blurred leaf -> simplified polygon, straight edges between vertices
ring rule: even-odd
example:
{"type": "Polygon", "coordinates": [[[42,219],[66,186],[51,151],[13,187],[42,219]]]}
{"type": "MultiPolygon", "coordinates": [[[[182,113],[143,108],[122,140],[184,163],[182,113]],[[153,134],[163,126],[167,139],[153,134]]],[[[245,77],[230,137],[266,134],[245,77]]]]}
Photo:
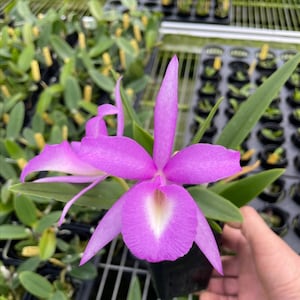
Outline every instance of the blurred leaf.
{"type": "Polygon", "coordinates": [[[23,271],[35,271],[38,267],[40,263],[40,258],[38,256],[35,256],[27,258],[24,262],[20,264],[17,270],[19,273],[23,271]]]}
{"type": "Polygon", "coordinates": [[[40,93],[36,108],[36,112],[41,115],[48,109],[52,101],[52,95],[49,90],[50,89],[45,89],[40,93]]]}
{"type": "Polygon", "coordinates": [[[242,216],[238,208],[229,201],[221,196],[205,188],[198,186],[194,186],[187,189],[197,203],[200,208],[205,216],[210,219],[215,220],[226,222],[232,221],[241,222],[242,220],[242,216]]]}
{"type": "Polygon", "coordinates": [[[9,139],[15,139],[20,135],[21,129],[22,129],[25,115],[25,107],[23,102],[20,102],[16,104],[16,105],[12,110],[9,116],[9,121],[7,125],[6,136],[9,139]]]}
{"type": "Polygon", "coordinates": [[[50,42],[57,55],[63,60],[65,61],[65,60],[70,58],[74,55],[74,51],[69,45],[69,44],[60,37],[57,35],[51,35],[50,40],[50,42]]]}
{"type": "Polygon", "coordinates": [[[152,155],[153,145],[153,138],[146,130],[141,127],[135,122],[133,122],[133,137],[139,144],[143,146],[150,155],[152,155]]]}
{"type": "Polygon", "coordinates": [[[135,52],[133,47],[128,40],[129,39],[127,39],[123,37],[120,37],[116,39],[116,42],[118,46],[121,50],[124,50],[124,52],[131,56],[135,56],[134,55],[135,52]]]}
{"type": "Polygon", "coordinates": [[[25,153],[23,149],[15,142],[10,140],[5,140],[4,143],[6,151],[7,151],[11,158],[16,159],[23,158],[25,157],[25,153]]]}
{"type": "Polygon", "coordinates": [[[54,291],[54,289],[50,282],[44,277],[38,274],[31,271],[24,271],[20,273],[19,278],[22,285],[28,292],[37,297],[45,299],[49,298],[54,291]]]}
{"type": "Polygon", "coordinates": [[[47,300],[69,300],[69,298],[64,292],[60,290],[56,290],[47,300]]]}
{"type": "Polygon", "coordinates": [[[48,228],[56,224],[58,221],[61,214],[61,211],[51,211],[51,212],[43,216],[37,223],[35,228],[35,232],[40,233],[47,229],[48,228]]]}
{"type": "Polygon", "coordinates": [[[17,173],[11,164],[8,163],[3,156],[0,155],[0,167],[1,165],[0,171],[0,175],[6,180],[12,179],[13,178],[17,178],[17,173]]]}
{"type": "Polygon", "coordinates": [[[142,299],[141,289],[138,277],[135,275],[132,279],[130,283],[129,289],[126,300],[138,300],[142,299]]]}
{"type": "Polygon", "coordinates": [[[231,202],[238,207],[242,207],[252,200],[257,196],[269,185],[283,174],[285,170],[283,169],[274,169],[270,170],[264,171],[257,174],[253,174],[250,176],[243,178],[239,180],[224,184],[221,182],[216,185],[211,187],[211,190],[218,193],[223,197],[227,199],[231,202]]]}
{"type": "Polygon", "coordinates": [[[22,37],[25,44],[28,45],[32,43],[34,39],[32,28],[32,24],[28,23],[24,23],[26,24],[23,24],[22,29],[22,37]]]}
{"type": "Polygon", "coordinates": [[[91,0],[88,2],[88,6],[91,14],[97,21],[99,21],[103,20],[103,8],[99,1],[95,0],[91,0]]]}
{"type": "Polygon", "coordinates": [[[261,85],[257,89],[240,107],[238,111],[227,124],[218,138],[216,143],[235,150],[241,144],[264,113],[266,109],[277,95],[284,84],[288,79],[295,69],[300,61],[300,53],[298,53],[276,71],[261,85]]]}
{"type": "Polygon", "coordinates": [[[18,1],[16,7],[18,13],[24,20],[25,21],[29,23],[33,23],[36,19],[36,18],[32,12],[31,11],[29,5],[27,1],[18,1]]]}
{"type": "Polygon", "coordinates": [[[7,224],[3,225],[0,225],[0,240],[6,240],[13,239],[11,240],[18,239],[23,239],[29,237],[31,233],[30,233],[26,227],[21,225],[16,225],[7,224]]]}
{"type": "Polygon", "coordinates": [[[88,54],[90,58],[96,58],[100,55],[105,51],[111,48],[114,43],[114,40],[111,38],[105,35],[101,35],[98,39],[98,40],[95,46],[94,46],[89,50],[88,54]]]}
{"type": "Polygon", "coordinates": [[[81,266],[71,268],[73,269],[68,273],[73,277],[82,280],[90,280],[96,278],[98,273],[97,274],[97,269],[95,265],[90,262],[87,263],[81,266]]]}
{"type": "Polygon", "coordinates": [[[114,81],[109,77],[105,76],[99,72],[95,69],[89,69],[88,72],[91,78],[98,87],[107,92],[112,92],[114,89],[114,81]]]}
{"type": "Polygon", "coordinates": [[[46,260],[52,257],[55,252],[56,246],[56,236],[54,231],[53,228],[48,228],[44,230],[38,244],[39,248],[39,255],[42,260],[46,260]]]}
{"type": "Polygon", "coordinates": [[[14,198],[14,204],[15,212],[19,220],[25,225],[32,227],[32,226],[37,220],[37,210],[35,205],[32,200],[28,197],[24,195],[16,195],[18,196],[14,198]]]}
{"type": "Polygon", "coordinates": [[[33,60],[35,53],[35,49],[33,44],[31,43],[30,43],[25,47],[24,47],[19,57],[17,64],[19,68],[25,72],[30,68],[31,62],[33,60]]]}
{"type": "MultiPolygon", "coordinates": [[[[23,193],[29,195],[44,197],[49,199],[53,199],[64,202],[67,202],[83,189],[87,185],[78,184],[56,183],[34,183],[30,182],[32,183],[17,184],[11,187],[11,191],[18,193],[23,193]]],[[[112,180],[108,181],[106,180],[97,185],[94,189],[91,190],[86,193],[76,201],[76,204],[81,205],[98,208],[99,209],[106,209],[110,208],[115,201],[125,192],[121,187],[116,181],[112,180]]]]}
{"type": "Polygon", "coordinates": [[[64,87],[64,102],[67,107],[72,111],[72,110],[76,110],[78,108],[79,102],[82,98],[81,90],[78,81],[72,76],[68,76],[66,79],[64,87]]]}

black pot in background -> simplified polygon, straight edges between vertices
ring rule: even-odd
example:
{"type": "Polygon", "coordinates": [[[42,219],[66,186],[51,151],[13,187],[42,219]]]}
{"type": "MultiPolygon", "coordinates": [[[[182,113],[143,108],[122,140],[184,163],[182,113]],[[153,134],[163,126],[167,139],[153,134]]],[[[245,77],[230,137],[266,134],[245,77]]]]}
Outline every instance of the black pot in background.
{"type": "Polygon", "coordinates": [[[284,198],[286,193],[284,187],[285,187],[285,183],[284,180],[280,179],[278,179],[264,190],[259,196],[259,198],[267,202],[272,203],[278,202],[284,198]]]}
{"type": "Polygon", "coordinates": [[[281,236],[285,235],[288,230],[288,225],[289,213],[286,211],[274,205],[269,205],[259,211],[261,215],[268,225],[274,232],[280,236],[281,236]],[[269,222],[272,218],[276,218],[272,221],[276,220],[276,222],[269,223],[269,222]]]}
{"type": "Polygon", "coordinates": [[[148,266],[151,274],[154,287],[156,289],[158,297],[162,300],[169,300],[174,297],[186,295],[193,292],[199,291],[207,287],[213,268],[207,259],[200,250],[197,245],[194,244],[190,251],[183,257],[173,262],[167,261],[156,263],[150,263],[148,266]]]}

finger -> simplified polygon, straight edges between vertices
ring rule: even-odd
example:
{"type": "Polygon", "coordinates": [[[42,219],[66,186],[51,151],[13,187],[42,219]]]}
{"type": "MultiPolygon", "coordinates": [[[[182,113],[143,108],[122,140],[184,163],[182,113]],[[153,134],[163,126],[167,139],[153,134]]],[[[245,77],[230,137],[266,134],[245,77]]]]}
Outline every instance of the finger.
{"type": "MultiPolygon", "coordinates": [[[[231,277],[237,277],[239,274],[239,265],[238,258],[235,256],[222,256],[222,263],[224,276],[231,277]]],[[[224,277],[215,270],[213,270],[212,277],[224,277]]]]}
{"type": "Polygon", "coordinates": [[[199,300],[236,300],[239,299],[235,296],[232,296],[220,295],[207,291],[202,291],[199,296],[199,300]]]}
{"type": "Polygon", "coordinates": [[[241,244],[241,243],[245,242],[245,239],[241,231],[241,230],[233,228],[225,224],[222,235],[222,246],[236,252],[238,251],[241,244]]]}
{"type": "Polygon", "coordinates": [[[225,277],[221,277],[211,278],[207,289],[209,291],[218,294],[236,296],[238,295],[239,288],[238,283],[238,278],[236,277],[229,277],[223,276],[225,277]]]}
{"type": "Polygon", "coordinates": [[[242,227],[242,232],[249,244],[254,260],[256,270],[261,279],[264,286],[271,291],[275,291],[281,287],[293,285],[298,279],[300,275],[300,263],[299,256],[278,236],[270,229],[256,211],[250,207],[246,207],[240,210],[245,218],[242,227]],[[278,274],[284,274],[284,276],[278,276],[278,274]]]}

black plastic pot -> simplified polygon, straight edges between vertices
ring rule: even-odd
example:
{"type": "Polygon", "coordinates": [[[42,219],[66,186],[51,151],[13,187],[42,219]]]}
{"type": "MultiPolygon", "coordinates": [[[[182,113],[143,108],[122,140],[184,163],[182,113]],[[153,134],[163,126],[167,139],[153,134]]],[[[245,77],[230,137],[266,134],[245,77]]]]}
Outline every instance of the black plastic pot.
{"type": "Polygon", "coordinates": [[[297,116],[292,112],[293,113],[290,113],[289,117],[289,121],[294,125],[298,127],[300,127],[300,119],[299,117],[295,117],[297,116]]]}
{"type": "Polygon", "coordinates": [[[270,203],[274,203],[280,201],[284,199],[286,193],[285,188],[285,184],[284,180],[280,179],[278,179],[264,190],[259,196],[259,198],[265,201],[270,203]]]}
{"type": "Polygon", "coordinates": [[[265,207],[259,212],[268,225],[274,232],[280,236],[282,236],[286,234],[288,230],[288,225],[289,213],[281,208],[274,205],[270,205],[265,207]]]}
{"type": "Polygon", "coordinates": [[[199,291],[207,287],[213,268],[207,259],[195,244],[194,244],[188,254],[181,258],[173,262],[168,261],[157,263],[150,263],[148,266],[152,276],[153,284],[157,292],[158,297],[162,300],[170,300],[174,297],[183,296],[193,292],[199,291]]]}
{"type": "Polygon", "coordinates": [[[300,182],[296,182],[298,183],[294,183],[291,185],[289,193],[291,198],[297,203],[300,204],[300,182]]]}
{"type": "Polygon", "coordinates": [[[267,123],[269,124],[265,124],[258,132],[258,138],[261,142],[262,143],[266,145],[269,144],[274,144],[279,145],[283,144],[285,140],[284,133],[284,128],[277,124],[271,123],[267,123]],[[269,130],[273,133],[274,132],[278,131],[282,132],[282,135],[276,136],[271,136],[264,134],[264,129],[269,130]]]}
{"type": "Polygon", "coordinates": [[[283,168],[287,166],[288,164],[288,160],[286,156],[286,152],[284,148],[282,153],[280,158],[277,162],[273,163],[270,163],[268,157],[269,159],[269,155],[275,151],[278,147],[277,145],[267,145],[265,148],[259,155],[261,159],[261,163],[262,167],[266,169],[279,168],[283,168]]]}
{"type": "Polygon", "coordinates": [[[296,147],[300,148],[300,132],[295,132],[293,133],[292,134],[291,139],[293,143],[296,147]]]}

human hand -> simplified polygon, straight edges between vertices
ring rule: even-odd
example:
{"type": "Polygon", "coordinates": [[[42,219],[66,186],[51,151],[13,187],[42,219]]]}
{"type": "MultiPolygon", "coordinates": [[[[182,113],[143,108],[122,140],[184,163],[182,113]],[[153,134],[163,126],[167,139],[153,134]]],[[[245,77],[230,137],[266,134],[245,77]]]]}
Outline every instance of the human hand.
{"type": "Polygon", "coordinates": [[[272,232],[259,215],[252,207],[245,207],[241,209],[244,219],[243,223],[238,225],[225,225],[222,237],[224,247],[238,253],[234,256],[227,256],[223,258],[223,263],[224,277],[214,273],[209,283],[207,290],[200,293],[199,299],[204,300],[272,300],[300,300],[300,258],[282,239],[272,232]]]}

